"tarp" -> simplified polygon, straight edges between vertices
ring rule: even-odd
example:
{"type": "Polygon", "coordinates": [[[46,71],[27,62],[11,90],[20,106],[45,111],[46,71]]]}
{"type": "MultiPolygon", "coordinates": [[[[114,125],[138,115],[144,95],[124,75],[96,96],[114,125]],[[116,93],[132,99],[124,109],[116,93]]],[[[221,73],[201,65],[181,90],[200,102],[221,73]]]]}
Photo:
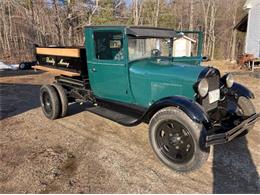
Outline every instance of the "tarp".
{"type": "Polygon", "coordinates": [[[0,61],[0,71],[7,70],[15,70],[19,69],[19,64],[6,64],[0,61]]]}

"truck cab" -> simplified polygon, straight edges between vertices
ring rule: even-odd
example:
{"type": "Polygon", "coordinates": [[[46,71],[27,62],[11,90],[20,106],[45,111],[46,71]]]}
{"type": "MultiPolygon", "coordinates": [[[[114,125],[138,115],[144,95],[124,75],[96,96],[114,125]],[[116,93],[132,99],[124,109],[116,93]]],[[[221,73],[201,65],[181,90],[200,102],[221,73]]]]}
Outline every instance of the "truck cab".
{"type": "Polygon", "coordinates": [[[91,88],[96,96],[105,97],[108,99],[134,104],[145,107],[148,107],[158,100],[164,97],[176,95],[182,95],[193,99],[195,93],[192,88],[198,77],[203,67],[199,66],[201,61],[201,42],[198,43],[199,47],[197,53],[191,57],[173,57],[173,43],[175,34],[177,38],[178,33],[172,30],[164,29],[141,27],[99,27],[87,27],[85,31],[85,43],[87,58],[88,70],[91,88]]]}
{"type": "Polygon", "coordinates": [[[254,95],[248,88],[234,81],[232,74],[221,75],[218,69],[201,65],[202,55],[202,33],[198,31],[176,31],[169,29],[137,26],[87,26],[85,30],[85,48],[36,48],[38,65],[33,68],[47,71],[56,74],[55,81],[52,85],[43,85],[40,91],[40,99],[43,112],[46,117],[52,120],[65,117],[67,112],[69,103],[80,102],[88,102],[92,105],[85,110],[127,126],[135,126],[143,122],[149,124],[149,140],[156,155],[165,165],[178,172],[187,172],[195,170],[201,167],[207,159],[212,145],[227,143],[240,136],[244,136],[251,130],[260,116],[256,111],[252,102],[254,95]],[[176,42],[185,36],[190,41],[189,45],[188,56],[183,56],[177,51],[176,42]]]}

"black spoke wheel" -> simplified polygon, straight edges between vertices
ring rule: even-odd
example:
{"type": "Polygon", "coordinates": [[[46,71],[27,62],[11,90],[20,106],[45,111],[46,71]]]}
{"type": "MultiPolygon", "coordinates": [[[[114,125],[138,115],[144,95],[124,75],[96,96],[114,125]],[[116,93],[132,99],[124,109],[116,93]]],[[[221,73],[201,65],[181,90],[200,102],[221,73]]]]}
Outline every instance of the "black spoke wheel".
{"type": "Polygon", "coordinates": [[[169,159],[170,160],[176,163],[185,163],[192,159],[192,157],[194,154],[194,142],[192,137],[188,130],[181,124],[179,122],[172,120],[168,120],[170,121],[163,121],[158,128],[156,134],[156,140],[158,147],[163,155],[169,159]]]}
{"type": "Polygon", "coordinates": [[[40,92],[40,99],[41,105],[43,112],[47,118],[54,120],[54,119],[58,118],[61,108],[61,106],[58,94],[54,87],[50,85],[45,85],[41,87],[40,92]]]}
{"type": "Polygon", "coordinates": [[[173,107],[167,107],[160,110],[154,115],[150,121],[149,126],[149,137],[151,145],[157,157],[165,164],[172,169],[178,172],[187,172],[195,170],[199,168],[204,164],[207,159],[209,154],[210,148],[205,146],[207,133],[203,125],[195,122],[191,119],[181,110],[177,108],[173,107]]]}

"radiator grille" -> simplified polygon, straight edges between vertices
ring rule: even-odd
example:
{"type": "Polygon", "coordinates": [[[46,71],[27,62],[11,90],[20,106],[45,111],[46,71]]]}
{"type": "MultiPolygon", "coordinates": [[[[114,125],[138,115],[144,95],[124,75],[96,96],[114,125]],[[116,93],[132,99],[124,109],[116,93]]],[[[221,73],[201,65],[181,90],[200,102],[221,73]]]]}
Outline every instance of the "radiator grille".
{"type": "MultiPolygon", "coordinates": [[[[208,82],[209,86],[209,91],[211,91],[219,88],[219,76],[214,75],[214,76],[207,77],[208,82]]],[[[209,101],[209,97],[208,95],[204,98],[203,98],[201,103],[202,105],[205,109],[207,111],[211,110],[217,107],[218,105],[218,101],[210,104],[209,101]]]]}

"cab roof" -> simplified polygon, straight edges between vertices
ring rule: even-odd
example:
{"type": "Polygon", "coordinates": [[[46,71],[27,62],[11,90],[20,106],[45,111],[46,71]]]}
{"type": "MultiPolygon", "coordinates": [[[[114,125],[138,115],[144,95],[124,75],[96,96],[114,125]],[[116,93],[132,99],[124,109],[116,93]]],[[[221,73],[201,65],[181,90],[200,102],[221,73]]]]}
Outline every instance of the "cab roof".
{"type": "Polygon", "coordinates": [[[121,30],[124,29],[125,33],[130,36],[140,38],[150,37],[159,38],[173,38],[176,34],[177,33],[173,30],[168,28],[161,28],[145,26],[125,26],[115,25],[117,26],[109,25],[96,25],[92,26],[87,26],[84,28],[100,29],[104,30],[119,29],[121,30]]]}

